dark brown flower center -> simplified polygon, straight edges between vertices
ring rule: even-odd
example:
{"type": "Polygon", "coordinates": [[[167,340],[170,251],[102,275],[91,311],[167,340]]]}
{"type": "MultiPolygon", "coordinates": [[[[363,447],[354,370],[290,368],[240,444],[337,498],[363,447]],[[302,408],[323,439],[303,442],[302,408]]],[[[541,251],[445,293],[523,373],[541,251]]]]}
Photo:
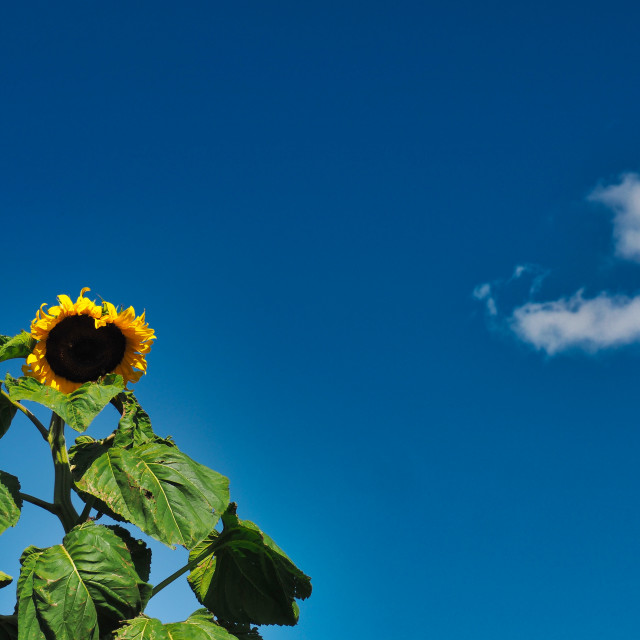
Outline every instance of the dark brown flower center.
{"type": "Polygon", "coordinates": [[[46,349],[45,358],[55,374],[73,382],[82,383],[95,380],[104,375],[113,371],[123,360],[126,346],[126,338],[115,324],[109,323],[97,329],[93,318],[85,314],[65,317],[50,331],[46,341],[46,349]]]}

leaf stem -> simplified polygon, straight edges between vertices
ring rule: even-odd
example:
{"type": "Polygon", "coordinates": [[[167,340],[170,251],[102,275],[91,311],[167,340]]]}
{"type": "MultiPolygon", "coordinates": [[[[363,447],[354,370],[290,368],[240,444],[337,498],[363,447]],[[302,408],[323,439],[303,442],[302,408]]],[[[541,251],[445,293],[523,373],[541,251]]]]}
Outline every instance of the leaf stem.
{"type": "Polygon", "coordinates": [[[19,492],[19,496],[23,501],[28,502],[35,505],[40,507],[56,515],[59,514],[54,504],[45,501],[38,498],[22,492],[19,492]]]}
{"type": "Polygon", "coordinates": [[[95,502],[95,497],[91,496],[87,501],[83,510],[79,517],[78,524],[85,522],[87,520],[95,502]]]}
{"type": "Polygon", "coordinates": [[[73,484],[73,480],[69,463],[69,459],[64,436],[64,420],[54,412],[52,415],[50,427],[48,434],[48,441],[50,445],[53,459],[55,475],[54,482],[54,505],[65,532],[69,532],[78,522],[79,516],[71,501],[71,491],[73,484]]]}
{"type": "Polygon", "coordinates": [[[36,426],[43,438],[43,439],[48,440],[49,432],[32,412],[18,402],[12,400],[8,393],[0,389],[0,394],[8,400],[19,410],[27,416],[32,423],[36,426]]]}
{"type": "Polygon", "coordinates": [[[206,547],[206,549],[193,560],[189,562],[155,586],[152,591],[151,598],[159,592],[182,575],[196,566],[205,558],[212,553],[217,544],[217,540],[206,547]]]}

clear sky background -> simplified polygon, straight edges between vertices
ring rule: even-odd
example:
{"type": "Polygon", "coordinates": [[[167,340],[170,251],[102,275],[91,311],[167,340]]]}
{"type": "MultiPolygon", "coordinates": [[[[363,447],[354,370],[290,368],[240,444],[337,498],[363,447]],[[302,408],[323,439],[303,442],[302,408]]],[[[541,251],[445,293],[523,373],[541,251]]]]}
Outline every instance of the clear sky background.
{"type": "MultiPolygon", "coordinates": [[[[0,18],[0,244],[2,251],[0,334],[27,328],[37,308],[63,292],[75,298],[83,286],[115,303],[142,309],[159,337],[148,358],[148,375],[134,388],[160,435],[172,434],[185,453],[228,476],[240,516],[260,524],[313,580],[314,594],[301,605],[301,622],[294,629],[264,628],[264,639],[434,638],[440,640],[637,640],[640,634],[640,297],[640,42],[636,2],[280,2],[33,2],[5,3],[0,18]]],[[[20,476],[25,491],[45,497],[51,472],[48,452],[32,425],[18,417],[0,445],[0,468],[20,476]]],[[[63,532],[49,515],[26,504],[21,522],[0,539],[0,569],[16,576],[18,555],[27,544],[55,545],[63,532]]],[[[182,620],[198,606],[184,582],[166,589],[147,610],[166,622],[182,620]]],[[[155,584],[185,562],[185,552],[153,544],[155,584]]],[[[108,407],[88,433],[101,438],[115,426],[115,412],[108,407]]],[[[12,612],[14,591],[0,591],[2,613],[12,612]]]]}

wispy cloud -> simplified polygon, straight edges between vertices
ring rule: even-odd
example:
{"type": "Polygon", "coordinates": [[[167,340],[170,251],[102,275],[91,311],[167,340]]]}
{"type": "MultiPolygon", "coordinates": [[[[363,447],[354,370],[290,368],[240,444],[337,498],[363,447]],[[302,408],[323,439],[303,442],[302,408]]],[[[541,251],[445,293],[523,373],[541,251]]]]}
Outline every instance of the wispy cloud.
{"type": "Polygon", "coordinates": [[[531,276],[531,284],[529,290],[529,295],[531,296],[535,294],[540,288],[544,279],[550,274],[549,270],[545,269],[538,265],[529,263],[516,266],[511,277],[508,282],[511,282],[519,279],[526,275],[531,276]]]}
{"type": "Polygon", "coordinates": [[[486,313],[490,316],[497,316],[497,308],[495,300],[492,294],[490,283],[484,283],[475,287],[472,293],[473,297],[477,300],[485,302],[486,313]]]}
{"type": "Polygon", "coordinates": [[[580,349],[591,353],[634,343],[640,341],[640,296],[630,298],[622,296],[610,296],[604,293],[592,299],[584,299],[581,290],[570,298],[541,303],[530,302],[514,310],[508,322],[511,329],[521,340],[550,355],[573,349],[580,349]]]}
{"type": "Polygon", "coordinates": [[[640,263],[640,176],[635,173],[622,174],[620,183],[597,187],[589,196],[589,200],[603,204],[612,210],[615,214],[613,222],[613,234],[615,242],[615,252],[618,257],[640,263]]]}
{"type": "MultiPolygon", "coordinates": [[[[591,298],[584,298],[582,289],[569,297],[543,302],[532,301],[548,272],[535,265],[517,265],[509,279],[484,283],[474,289],[473,297],[484,303],[493,328],[507,330],[524,342],[551,356],[570,350],[580,350],[590,353],[640,342],[640,294],[633,297],[614,295],[603,292],[591,298]],[[496,300],[500,289],[527,274],[533,278],[528,294],[528,302],[513,309],[508,317],[500,313],[496,300]]],[[[589,196],[587,200],[602,204],[613,212],[613,234],[616,256],[625,260],[640,262],[640,175],[626,172],[616,183],[597,187],[589,196]]]]}
{"type": "Polygon", "coordinates": [[[525,287],[527,282],[525,276],[530,277],[530,284],[528,290],[528,296],[530,297],[536,293],[541,286],[542,282],[549,272],[538,265],[528,263],[519,265],[515,267],[511,276],[507,279],[500,279],[490,282],[483,283],[475,287],[472,293],[473,298],[479,301],[484,302],[486,314],[491,317],[497,317],[499,314],[497,300],[498,293],[507,286],[519,280],[525,280],[524,285],[525,287]]]}

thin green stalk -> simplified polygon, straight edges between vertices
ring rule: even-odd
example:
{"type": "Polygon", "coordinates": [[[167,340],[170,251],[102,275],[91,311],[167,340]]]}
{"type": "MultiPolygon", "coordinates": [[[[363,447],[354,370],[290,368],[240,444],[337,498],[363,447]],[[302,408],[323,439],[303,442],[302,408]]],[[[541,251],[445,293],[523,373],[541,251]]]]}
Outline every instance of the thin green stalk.
{"type": "Polygon", "coordinates": [[[71,500],[71,493],[73,482],[64,435],[64,421],[57,414],[53,413],[48,434],[48,440],[51,448],[55,472],[54,487],[54,505],[57,510],[57,514],[66,532],[70,531],[79,520],[79,516],[74,507],[71,500]]]}
{"type": "MultiPolygon", "coordinates": [[[[188,571],[195,567],[205,558],[216,550],[222,549],[226,546],[229,536],[225,536],[223,531],[210,545],[208,545],[202,553],[172,574],[153,588],[151,598],[172,582],[188,571]]],[[[225,514],[236,515],[237,507],[237,503],[231,502],[228,506],[225,514]]],[[[225,517],[223,514],[223,524],[225,517]]]]}
{"type": "Polygon", "coordinates": [[[0,394],[8,400],[19,410],[29,418],[29,419],[38,429],[43,438],[48,441],[49,432],[42,424],[34,414],[25,407],[19,403],[11,399],[9,395],[4,391],[0,389],[0,394]]]}
{"type": "Polygon", "coordinates": [[[216,540],[206,548],[206,549],[193,560],[189,562],[161,582],[153,588],[151,597],[155,596],[155,595],[171,583],[188,571],[194,568],[205,558],[212,553],[213,550],[216,546],[216,540]]]}

